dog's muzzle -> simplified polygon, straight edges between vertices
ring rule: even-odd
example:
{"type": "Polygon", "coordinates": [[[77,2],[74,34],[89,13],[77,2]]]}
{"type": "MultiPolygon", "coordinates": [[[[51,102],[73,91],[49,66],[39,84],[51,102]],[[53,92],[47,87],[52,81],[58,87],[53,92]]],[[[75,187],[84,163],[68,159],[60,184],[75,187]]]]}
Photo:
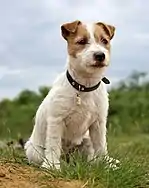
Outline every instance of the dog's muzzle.
{"type": "Polygon", "coordinates": [[[105,59],[105,54],[102,52],[97,52],[93,54],[93,57],[96,62],[96,63],[100,65],[100,63],[104,61],[105,59]]]}

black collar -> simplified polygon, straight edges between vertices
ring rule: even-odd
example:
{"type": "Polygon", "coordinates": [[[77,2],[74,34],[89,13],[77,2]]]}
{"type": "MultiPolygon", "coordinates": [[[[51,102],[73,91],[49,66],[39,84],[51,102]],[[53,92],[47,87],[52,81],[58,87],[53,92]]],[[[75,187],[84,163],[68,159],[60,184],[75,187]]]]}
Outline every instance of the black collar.
{"type": "MultiPolygon", "coordinates": [[[[87,87],[83,85],[80,84],[73,79],[68,70],[67,69],[66,75],[69,82],[76,90],[83,92],[89,92],[97,89],[99,86],[101,82],[101,81],[96,85],[91,87],[87,87]]],[[[110,84],[110,81],[105,77],[103,77],[102,80],[105,84],[110,84]]]]}

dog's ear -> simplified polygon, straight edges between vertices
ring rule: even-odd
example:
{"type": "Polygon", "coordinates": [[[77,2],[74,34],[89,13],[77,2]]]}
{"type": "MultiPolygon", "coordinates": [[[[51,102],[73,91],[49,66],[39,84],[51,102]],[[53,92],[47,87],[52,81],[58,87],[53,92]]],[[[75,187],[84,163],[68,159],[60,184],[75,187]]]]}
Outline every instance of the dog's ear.
{"type": "Polygon", "coordinates": [[[112,39],[115,33],[115,27],[111,25],[106,24],[101,22],[100,22],[96,23],[96,24],[102,27],[106,33],[110,38],[110,41],[112,39]]]}
{"type": "Polygon", "coordinates": [[[75,33],[77,30],[78,26],[81,22],[78,20],[75,21],[70,23],[66,23],[61,26],[61,30],[62,36],[65,37],[63,38],[67,40],[68,36],[71,34],[75,33]]]}

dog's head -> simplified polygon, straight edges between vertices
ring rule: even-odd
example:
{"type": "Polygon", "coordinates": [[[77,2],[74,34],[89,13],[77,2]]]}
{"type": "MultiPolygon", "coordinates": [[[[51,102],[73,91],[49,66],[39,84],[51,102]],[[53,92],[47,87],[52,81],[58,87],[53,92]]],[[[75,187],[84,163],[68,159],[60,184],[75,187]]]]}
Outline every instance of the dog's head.
{"type": "Polygon", "coordinates": [[[80,21],[76,20],[76,21],[69,23],[64,24],[61,26],[61,30],[63,38],[67,41],[68,45],[69,62],[71,67],[77,70],[88,73],[92,73],[100,71],[109,65],[110,49],[110,40],[114,37],[115,27],[101,22],[99,22],[91,24],[85,24],[80,21]]]}

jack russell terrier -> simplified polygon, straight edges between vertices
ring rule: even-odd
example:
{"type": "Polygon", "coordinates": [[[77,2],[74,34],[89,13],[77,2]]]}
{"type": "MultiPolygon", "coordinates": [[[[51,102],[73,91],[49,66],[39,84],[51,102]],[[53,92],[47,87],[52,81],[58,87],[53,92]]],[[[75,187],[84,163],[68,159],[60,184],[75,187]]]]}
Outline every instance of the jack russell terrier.
{"type": "Polygon", "coordinates": [[[67,152],[67,145],[70,148],[81,144],[85,149],[88,161],[92,160],[97,157],[107,156],[106,125],[109,105],[108,94],[105,85],[109,83],[109,80],[104,77],[105,71],[109,64],[110,56],[110,42],[114,35],[115,31],[115,27],[101,22],[90,24],[85,24],[78,20],[73,22],[64,24],[61,27],[61,31],[63,38],[67,41],[68,57],[67,70],[59,76],[54,83],[52,88],[37,110],[33,131],[30,138],[25,145],[26,155],[29,161],[38,164],[46,168],[50,168],[54,166],[56,169],[60,169],[60,159],[62,152],[67,152]]]}

